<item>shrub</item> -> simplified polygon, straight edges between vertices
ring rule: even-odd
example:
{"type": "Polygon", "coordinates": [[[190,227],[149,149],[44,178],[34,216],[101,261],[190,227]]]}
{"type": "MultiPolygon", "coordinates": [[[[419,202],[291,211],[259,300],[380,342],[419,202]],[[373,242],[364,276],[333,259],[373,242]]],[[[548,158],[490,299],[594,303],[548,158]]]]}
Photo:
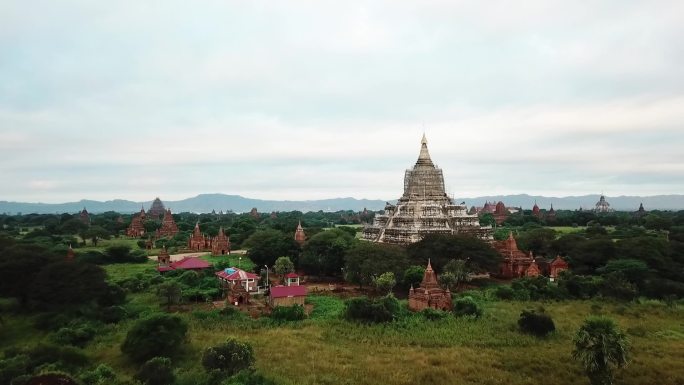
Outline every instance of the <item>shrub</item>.
{"type": "Polygon", "coordinates": [[[89,363],[89,359],[81,350],[71,346],[61,346],[49,344],[40,344],[26,351],[30,361],[29,366],[33,368],[47,364],[53,364],[60,369],[73,370],[85,366],[89,363]]]}
{"type": "Polygon", "coordinates": [[[271,318],[275,320],[282,321],[296,321],[305,319],[306,315],[303,306],[296,304],[292,306],[276,306],[273,310],[271,314],[271,318]]]}
{"type": "Polygon", "coordinates": [[[222,384],[225,385],[275,385],[277,383],[252,370],[243,370],[222,384]]]}
{"type": "Polygon", "coordinates": [[[95,335],[96,331],[93,327],[87,324],[83,324],[78,326],[68,327],[64,327],[60,329],[52,336],[52,340],[58,344],[82,347],[86,345],[95,335]]]}
{"type": "Polygon", "coordinates": [[[379,299],[371,299],[364,297],[352,298],[346,302],[345,317],[351,320],[380,323],[381,322],[389,322],[397,318],[401,311],[399,303],[392,295],[388,295],[379,299]]]}
{"type": "Polygon", "coordinates": [[[518,323],[521,330],[526,333],[534,335],[538,337],[544,337],[555,331],[555,326],[553,320],[547,314],[524,310],[521,314],[518,323]]]}
{"type": "Polygon", "coordinates": [[[220,316],[230,319],[238,319],[243,317],[244,315],[242,312],[235,307],[231,306],[226,306],[218,312],[220,316]]]}
{"type": "Polygon", "coordinates": [[[163,357],[154,357],[143,364],[135,376],[136,379],[145,384],[150,385],[166,385],[174,383],[175,379],[170,359],[163,357]]]}
{"type": "Polygon", "coordinates": [[[94,369],[95,370],[83,372],[80,376],[81,382],[85,385],[107,385],[111,384],[115,382],[117,378],[116,374],[112,368],[104,364],[101,364],[94,369]]]}
{"type": "Polygon", "coordinates": [[[447,317],[448,313],[440,310],[436,310],[431,308],[425,308],[427,309],[423,309],[420,313],[422,316],[428,320],[439,320],[447,317]]]}
{"type": "Polygon", "coordinates": [[[109,324],[114,324],[119,322],[127,316],[127,313],[124,307],[118,306],[112,306],[104,308],[100,311],[99,317],[100,321],[109,324]]]}
{"type": "Polygon", "coordinates": [[[637,296],[637,286],[626,280],[622,274],[618,272],[619,273],[611,273],[606,276],[601,287],[600,291],[603,296],[626,301],[631,301],[637,296]]]}
{"type": "Polygon", "coordinates": [[[121,347],[122,352],[131,358],[138,361],[147,360],[156,356],[167,356],[173,354],[178,348],[184,340],[188,329],[186,324],[179,316],[156,313],[136,322],[132,328],[128,332],[124,342],[121,347]]]}
{"type": "Polygon", "coordinates": [[[12,357],[9,357],[0,361],[0,384],[9,384],[11,380],[21,375],[26,373],[29,369],[29,357],[26,355],[20,354],[12,357]]]}
{"type": "Polygon", "coordinates": [[[72,385],[79,385],[69,374],[60,372],[45,372],[47,373],[42,373],[36,376],[31,377],[27,383],[34,384],[49,384],[72,385]]]}
{"type": "Polygon", "coordinates": [[[204,352],[202,358],[202,365],[208,371],[219,371],[228,375],[233,375],[242,370],[250,368],[254,361],[254,353],[251,345],[244,343],[232,338],[228,338],[223,344],[208,348],[204,352]]]}
{"type": "Polygon", "coordinates": [[[509,286],[499,286],[495,289],[494,294],[498,299],[505,300],[511,300],[513,299],[515,295],[515,291],[509,286]]]}
{"type": "Polygon", "coordinates": [[[470,316],[475,318],[479,318],[482,314],[482,309],[480,305],[471,297],[463,297],[455,300],[453,310],[455,315],[460,316],[470,316]]]}

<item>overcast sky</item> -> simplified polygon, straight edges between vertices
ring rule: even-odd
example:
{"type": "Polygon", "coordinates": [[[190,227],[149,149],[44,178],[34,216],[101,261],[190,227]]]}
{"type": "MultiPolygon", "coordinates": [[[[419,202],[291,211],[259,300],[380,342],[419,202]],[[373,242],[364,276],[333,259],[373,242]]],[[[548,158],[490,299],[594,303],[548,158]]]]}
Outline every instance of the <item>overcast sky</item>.
{"type": "Polygon", "coordinates": [[[457,197],[520,193],[562,196],[605,192],[608,196],[684,193],[684,1],[661,1],[369,1],[67,1],[4,0],[0,2],[0,200],[55,202],[90,199],[170,200],[216,192],[268,199],[309,199],[343,197],[394,199],[402,194],[404,170],[415,164],[422,134],[426,132],[433,161],[443,169],[448,191],[457,197]]]}

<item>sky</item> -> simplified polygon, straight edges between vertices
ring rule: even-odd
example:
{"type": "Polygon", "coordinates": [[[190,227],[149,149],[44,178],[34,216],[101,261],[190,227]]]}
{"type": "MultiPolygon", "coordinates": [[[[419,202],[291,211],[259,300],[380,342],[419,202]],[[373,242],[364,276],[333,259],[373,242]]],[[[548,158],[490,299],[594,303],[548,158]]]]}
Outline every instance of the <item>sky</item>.
{"type": "Polygon", "coordinates": [[[444,170],[446,190],[456,198],[525,193],[536,195],[563,196],[604,193],[609,196],[684,193],[684,1],[430,1],[303,1],[69,1],[4,0],[0,2],[0,200],[53,203],[85,199],[176,200],[204,193],[238,194],[252,198],[298,200],[343,197],[396,200],[402,193],[404,170],[414,165],[425,132],[433,161],[444,170]]]}

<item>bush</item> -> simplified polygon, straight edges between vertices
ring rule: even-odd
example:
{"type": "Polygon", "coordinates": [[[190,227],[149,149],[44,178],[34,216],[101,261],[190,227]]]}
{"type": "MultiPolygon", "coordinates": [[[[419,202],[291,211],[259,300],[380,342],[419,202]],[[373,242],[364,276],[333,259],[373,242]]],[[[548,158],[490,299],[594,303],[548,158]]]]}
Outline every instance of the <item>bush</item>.
{"type": "Polygon", "coordinates": [[[292,306],[276,306],[273,310],[271,314],[271,318],[275,320],[282,321],[297,321],[305,319],[306,315],[303,306],[296,304],[292,306]]]}
{"type": "Polygon", "coordinates": [[[9,357],[0,361],[0,384],[9,384],[11,380],[26,373],[29,369],[29,357],[23,354],[19,354],[12,357],[9,357]]]}
{"type": "Polygon", "coordinates": [[[95,336],[96,330],[91,326],[87,324],[82,324],[76,326],[68,327],[64,327],[58,330],[52,337],[52,339],[55,343],[63,345],[70,345],[80,347],[84,346],[95,336]]]}
{"type": "Polygon", "coordinates": [[[225,382],[222,383],[222,385],[275,385],[277,383],[252,370],[243,370],[225,382]]]}
{"type": "Polygon", "coordinates": [[[218,312],[220,316],[221,316],[228,319],[239,319],[245,317],[245,314],[243,313],[235,307],[231,306],[226,306],[218,312]]]}
{"type": "Polygon", "coordinates": [[[425,308],[427,309],[423,309],[420,313],[422,316],[428,320],[439,320],[447,317],[448,313],[440,310],[436,310],[431,308],[425,308]]]}
{"type": "Polygon", "coordinates": [[[31,377],[26,383],[35,384],[48,384],[71,385],[79,385],[69,374],[60,372],[50,372],[42,373],[36,376],[31,377]]]}
{"type": "Polygon", "coordinates": [[[455,300],[454,305],[453,311],[455,315],[460,316],[470,316],[475,318],[479,318],[482,314],[483,311],[480,305],[471,297],[463,297],[455,300]]]}
{"type": "Polygon", "coordinates": [[[352,298],[346,302],[345,317],[351,320],[363,321],[376,323],[385,322],[389,322],[395,319],[399,316],[401,309],[398,300],[391,295],[372,300],[366,297],[352,298]]]}
{"type": "Polygon", "coordinates": [[[116,374],[112,368],[104,364],[101,364],[94,369],[95,370],[85,372],[80,375],[81,382],[85,385],[107,385],[111,384],[115,382],[117,378],[116,374]]]}
{"type": "Polygon", "coordinates": [[[505,300],[511,300],[513,299],[515,295],[515,291],[509,286],[499,286],[495,289],[494,294],[498,299],[505,300]]]}
{"type": "Polygon", "coordinates": [[[544,337],[555,331],[555,326],[553,320],[547,314],[524,310],[521,314],[518,323],[521,330],[526,333],[534,335],[538,337],[544,337]]]}
{"type": "Polygon", "coordinates": [[[154,357],[143,364],[135,376],[136,379],[145,384],[150,385],[166,385],[174,383],[175,379],[170,359],[163,357],[154,357]]]}
{"type": "Polygon", "coordinates": [[[626,301],[632,301],[637,295],[637,286],[626,280],[622,274],[618,272],[619,273],[611,273],[606,276],[601,287],[600,291],[603,296],[626,301]]]}
{"type": "Polygon", "coordinates": [[[109,324],[115,324],[119,322],[127,316],[127,313],[124,307],[118,306],[112,306],[101,309],[99,316],[100,321],[109,324]]]}
{"type": "Polygon", "coordinates": [[[178,316],[158,313],[156,313],[136,322],[132,328],[128,332],[124,342],[121,347],[122,352],[131,358],[138,361],[147,360],[157,356],[168,356],[174,353],[185,339],[188,327],[184,321],[178,316]]]}
{"type": "Polygon", "coordinates": [[[204,352],[202,358],[202,365],[208,371],[219,371],[227,375],[231,376],[243,370],[250,368],[254,361],[254,353],[251,345],[244,343],[230,337],[227,341],[220,345],[208,348],[204,352]]]}

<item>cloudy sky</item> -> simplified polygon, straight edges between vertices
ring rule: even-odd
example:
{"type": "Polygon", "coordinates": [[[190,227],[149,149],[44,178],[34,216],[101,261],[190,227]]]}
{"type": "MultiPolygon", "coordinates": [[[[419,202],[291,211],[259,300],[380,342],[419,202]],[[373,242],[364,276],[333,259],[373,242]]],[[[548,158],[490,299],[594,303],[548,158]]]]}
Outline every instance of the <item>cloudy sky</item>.
{"type": "Polygon", "coordinates": [[[59,202],[83,199],[176,199],[217,192],[269,199],[312,199],[348,196],[389,200],[401,196],[404,170],[416,161],[421,135],[426,132],[433,159],[444,171],[448,191],[458,197],[518,193],[560,196],[605,192],[609,196],[684,193],[684,1],[662,1],[378,1],[98,1],[0,0],[0,200],[59,202]]]}

